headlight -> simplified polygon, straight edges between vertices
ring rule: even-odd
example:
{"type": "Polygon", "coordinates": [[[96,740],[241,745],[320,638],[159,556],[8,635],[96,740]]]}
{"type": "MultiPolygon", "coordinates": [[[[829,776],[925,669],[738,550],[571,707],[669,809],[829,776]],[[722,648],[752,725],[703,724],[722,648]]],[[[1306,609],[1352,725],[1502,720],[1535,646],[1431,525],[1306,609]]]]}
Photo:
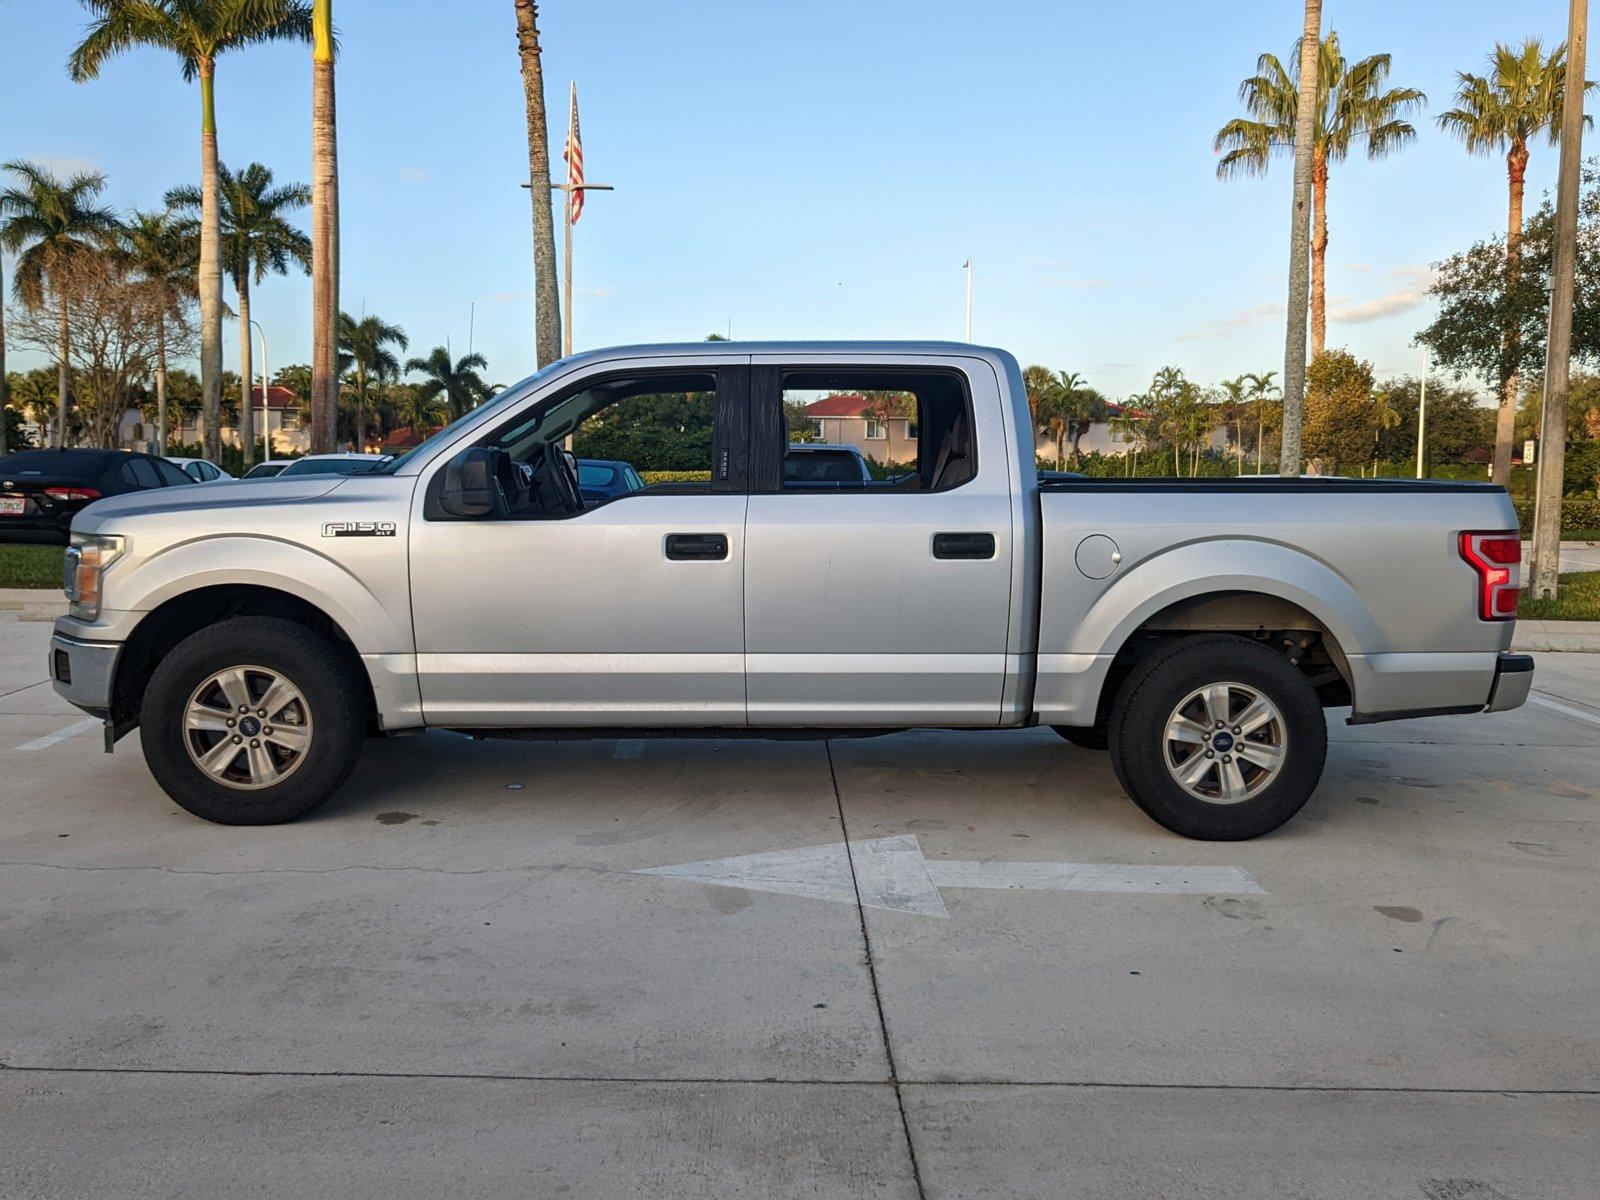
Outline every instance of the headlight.
{"type": "Polygon", "coordinates": [[[97,619],[100,609],[103,573],[124,552],[124,538],[113,535],[74,533],[64,559],[64,590],[69,601],[69,614],[76,619],[91,621],[97,619]]]}

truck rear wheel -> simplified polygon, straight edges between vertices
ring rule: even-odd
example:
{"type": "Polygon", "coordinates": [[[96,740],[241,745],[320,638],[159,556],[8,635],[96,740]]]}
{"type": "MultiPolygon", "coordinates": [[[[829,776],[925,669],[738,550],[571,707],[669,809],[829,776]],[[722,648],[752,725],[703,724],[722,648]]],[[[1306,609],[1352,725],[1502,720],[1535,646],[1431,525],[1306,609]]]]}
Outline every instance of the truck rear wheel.
{"type": "Polygon", "coordinates": [[[152,774],[171,798],[195,815],[224,825],[264,825],[292,821],[333,795],[353,770],[365,737],[365,705],[353,668],[335,644],[303,626],[273,617],[239,617],[220,622],[188,637],[163,659],[150,680],[141,707],[144,752],[152,774]]]}
{"type": "Polygon", "coordinates": [[[1303,675],[1279,654],[1248,639],[1230,635],[1204,635],[1182,639],[1148,657],[1126,680],[1113,706],[1109,731],[1114,769],[1125,790],[1150,817],[1173,832],[1202,840],[1239,840],[1260,836],[1282,825],[1306,803],[1321,776],[1326,754],[1326,724],[1318,697],[1303,675]]]}

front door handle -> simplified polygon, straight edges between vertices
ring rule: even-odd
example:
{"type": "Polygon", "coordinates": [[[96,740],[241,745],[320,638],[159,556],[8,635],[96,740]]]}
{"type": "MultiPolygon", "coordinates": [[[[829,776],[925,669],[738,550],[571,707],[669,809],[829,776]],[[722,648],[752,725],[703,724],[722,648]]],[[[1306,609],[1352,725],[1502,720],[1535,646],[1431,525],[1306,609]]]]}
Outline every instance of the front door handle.
{"type": "Polygon", "coordinates": [[[729,543],[726,535],[714,533],[676,533],[665,536],[665,555],[667,559],[677,561],[710,561],[727,560],[729,553],[729,543]]]}
{"type": "Polygon", "coordinates": [[[994,533],[958,532],[941,532],[934,534],[932,544],[933,556],[938,559],[953,560],[986,560],[995,558],[996,546],[994,533]]]}

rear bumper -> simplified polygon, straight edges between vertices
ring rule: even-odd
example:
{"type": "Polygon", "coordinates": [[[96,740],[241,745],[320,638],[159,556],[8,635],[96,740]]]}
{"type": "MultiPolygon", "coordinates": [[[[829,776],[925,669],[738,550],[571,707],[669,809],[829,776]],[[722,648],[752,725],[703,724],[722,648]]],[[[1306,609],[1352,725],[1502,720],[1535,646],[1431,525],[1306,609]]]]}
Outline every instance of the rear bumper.
{"type": "Polygon", "coordinates": [[[1520,707],[1525,703],[1530,692],[1535,670],[1534,661],[1531,655],[1503,652],[1499,654],[1486,712],[1499,712],[1520,707]]]}
{"type": "Polygon", "coordinates": [[[69,702],[93,715],[105,717],[111,710],[115,669],[123,644],[115,642],[90,642],[56,633],[51,639],[47,667],[55,691],[69,702]]]}

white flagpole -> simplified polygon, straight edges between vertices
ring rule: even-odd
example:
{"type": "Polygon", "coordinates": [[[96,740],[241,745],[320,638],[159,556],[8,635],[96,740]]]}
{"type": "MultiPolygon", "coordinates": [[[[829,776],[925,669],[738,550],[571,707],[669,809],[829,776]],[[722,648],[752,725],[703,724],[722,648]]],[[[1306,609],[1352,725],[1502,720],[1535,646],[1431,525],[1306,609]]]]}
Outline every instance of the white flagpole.
{"type": "Polygon", "coordinates": [[[972,261],[970,257],[963,263],[966,273],[965,340],[970,343],[972,339],[972,308],[973,284],[972,261]]]}

